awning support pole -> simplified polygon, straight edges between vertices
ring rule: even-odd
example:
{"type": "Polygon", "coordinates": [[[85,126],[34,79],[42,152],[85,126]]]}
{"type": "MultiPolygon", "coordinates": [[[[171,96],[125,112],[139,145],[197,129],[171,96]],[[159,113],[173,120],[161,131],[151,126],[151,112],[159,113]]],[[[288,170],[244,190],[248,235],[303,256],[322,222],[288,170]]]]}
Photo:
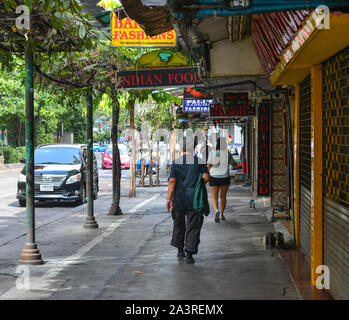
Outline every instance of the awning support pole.
{"type": "Polygon", "coordinates": [[[25,86],[26,108],[25,133],[26,145],[26,233],[27,231],[26,239],[26,243],[20,257],[19,264],[38,265],[43,264],[43,260],[35,242],[35,211],[34,188],[34,76],[33,53],[29,52],[26,52],[25,57],[25,86]]]}
{"type": "Polygon", "coordinates": [[[86,96],[87,106],[87,138],[88,142],[87,147],[87,190],[88,204],[87,206],[88,210],[86,219],[85,223],[82,227],[89,229],[94,229],[99,227],[95,219],[94,214],[94,207],[93,203],[94,199],[94,185],[93,178],[94,174],[93,147],[93,98],[91,90],[86,96]]]}

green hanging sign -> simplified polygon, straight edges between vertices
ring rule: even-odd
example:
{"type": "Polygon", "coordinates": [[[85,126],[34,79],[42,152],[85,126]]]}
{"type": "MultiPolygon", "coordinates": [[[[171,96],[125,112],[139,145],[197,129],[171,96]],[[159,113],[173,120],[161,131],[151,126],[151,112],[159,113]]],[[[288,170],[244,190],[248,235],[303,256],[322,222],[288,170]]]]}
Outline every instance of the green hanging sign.
{"type": "Polygon", "coordinates": [[[143,54],[138,60],[136,64],[136,70],[145,70],[154,69],[169,68],[192,67],[194,66],[190,58],[181,52],[175,49],[163,49],[159,50],[153,51],[143,54]]]}

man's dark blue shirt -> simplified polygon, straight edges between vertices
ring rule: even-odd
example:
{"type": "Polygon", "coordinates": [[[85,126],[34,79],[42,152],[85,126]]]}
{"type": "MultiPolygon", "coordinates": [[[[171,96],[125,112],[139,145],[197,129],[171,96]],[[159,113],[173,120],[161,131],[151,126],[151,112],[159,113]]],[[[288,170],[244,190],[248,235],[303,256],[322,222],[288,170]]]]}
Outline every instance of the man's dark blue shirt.
{"type": "Polygon", "coordinates": [[[195,191],[196,184],[200,173],[204,174],[209,172],[205,163],[202,163],[197,156],[191,155],[184,155],[174,161],[171,166],[170,178],[176,178],[176,184],[173,196],[173,208],[181,210],[193,210],[193,206],[195,191]]]}

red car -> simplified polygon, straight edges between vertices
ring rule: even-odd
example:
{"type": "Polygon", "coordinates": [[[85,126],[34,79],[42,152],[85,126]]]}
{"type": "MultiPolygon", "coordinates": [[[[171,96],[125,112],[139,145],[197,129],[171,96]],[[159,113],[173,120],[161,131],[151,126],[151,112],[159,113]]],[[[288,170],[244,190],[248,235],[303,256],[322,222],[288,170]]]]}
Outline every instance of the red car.
{"type": "MultiPolygon", "coordinates": [[[[127,151],[127,147],[122,144],[118,145],[120,153],[121,168],[124,169],[130,169],[130,158],[127,151]]],[[[112,154],[112,148],[110,145],[105,151],[102,156],[102,169],[111,168],[112,168],[113,163],[112,154]]]]}

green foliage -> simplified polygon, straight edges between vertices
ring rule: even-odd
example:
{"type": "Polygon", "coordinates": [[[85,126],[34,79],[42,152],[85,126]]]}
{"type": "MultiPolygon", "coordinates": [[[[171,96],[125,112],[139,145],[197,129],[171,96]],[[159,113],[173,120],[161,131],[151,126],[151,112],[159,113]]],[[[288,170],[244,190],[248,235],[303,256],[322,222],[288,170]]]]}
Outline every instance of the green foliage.
{"type": "MultiPolygon", "coordinates": [[[[35,126],[35,144],[54,143],[54,138],[53,136],[56,131],[58,126],[63,123],[65,131],[73,132],[75,143],[86,143],[86,124],[85,119],[82,114],[83,112],[83,104],[76,100],[73,105],[69,105],[69,100],[59,95],[51,93],[44,89],[39,90],[35,87],[34,96],[34,104],[35,110],[34,114],[35,126]]],[[[21,69],[17,68],[11,72],[4,71],[0,75],[0,129],[8,129],[8,141],[10,145],[15,146],[24,145],[25,100],[25,90],[22,80],[21,69]]]]}
{"type": "Polygon", "coordinates": [[[74,106],[66,106],[64,111],[59,120],[64,123],[64,132],[74,132],[74,143],[79,143],[83,144],[87,142],[86,131],[86,119],[83,115],[84,106],[78,103],[74,106]]]}
{"type": "MultiPolygon", "coordinates": [[[[64,129],[75,133],[75,142],[86,142],[85,122],[81,115],[85,109],[85,96],[88,91],[93,90],[95,110],[101,101],[105,104],[101,107],[111,116],[111,111],[115,104],[116,94],[118,99],[120,110],[120,123],[125,125],[129,117],[128,110],[129,101],[133,100],[142,104],[149,101],[150,105],[156,103],[157,108],[151,109],[154,114],[146,112],[146,116],[154,125],[171,127],[173,120],[167,109],[170,104],[178,102],[178,98],[165,93],[154,94],[149,90],[131,90],[127,92],[116,93],[115,72],[121,70],[130,70],[135,68],[135,63],[140,56],[151,49],[133,49],[124,47],[110,48],[110,35],[105,30],[94,27],[91,16],[83,12],[81,2],[77,0],[28,0],[27,4],[32,8],[32,24],[30,30],[13,30],[13,21],[1,20],[2,17],[16,18],[15,7],[16,2],[12,0],[4,0],[0,5],[0,30],[4,33],[8,40],[6,44],[0,47],[0,62],[3,68],[13,69],[14,66],[20,66],[21,73],[17,71],[17,79],[24,77],[22,63],[24,48],[36,52],[40,47],[40,54],[36,54],[34,59],[35,69],[36,96],[35,103],[36,143],[42,143],[51,142],[53,138],[52,134],[60,122],[64,122],[64,129]],[[17,48],[17,57],[8,52],[13,47],[17,48]]],[[[8,131],[12,131],[10,143],[14,144],[15,129],[23,125],[24,115],[24,104],[23,87],[18,86],[18,81],[14,81],[14,87],[20,88],[20,94],[16,95],[12,89],[6,89],[12,93],[7,96],[17,97],[16,110],[9,101],[3,102],[0,95],[0,106],[6,103],[8,111],[15,112],[14,117],[9,118],[9,112],[0,112],[0,121],[7,123],[8,131]]],[[[116,0],[102,0],[99,4],[105,7],[112,8],[119,6],[116,0]]],[[[21,137],[17,137],[17,145],[22,143],[21,137]]]]}
{"type": "Polygon", "coordinates": [[[99,133],[95,132],[93,135],[94,142],[97,143],[109,143],[110,139],[111,141],[111,136],[110,131],[105,131],[107,132],[99,133]]]}
{"type": "Polygon", "coordinates": [[[120,7],[120,5],[119,1],[115,0],[102,0],[96,5],[102,7],[106,9],[114,9],[120,7]]]}
{"type": "MultiPolygon", "coordinates": [[[[11,72],[3,72],[0,76],[0,89],[2,93],[0,97],[0,117],[1,129],[8,129],[8,134],[9,144],[19,146],[23,144],[25,115],[25,90],[21,80],[21,74],[17,69],[11,72]]],[[[53,142],[53,133],[57,126],[57,120],[63,109],[59,104],[55,103],[50,95],[44,91],[35,91],[34,98],[35,111],[34,114],[36,132],[35,136],[37,144],[53,142]]]]}
{"type": "Polygon", "coordinates": [[[18,163],[21,158],[25,158],[26,154],[26,152],[25,147],[18,147],[14,148],[10,146],[4,146],[3,149],[3,154],[5,162],[5,164],[14,163],[18,163]]]}
{"type": "Polygon", "coordinates": [[[15,20],[20,16],[15,12],[19,1],[11,0],[2,0],[0,3],[0,30],[6,41],[0,44],[0,61],[3,67],[12,68],[15,60],[11,59],[9,52],[14,51],[23,53],[26,50],[33,52],[40,50],[43,54],[40,60],[47,60],[52,52],[63,51],[67,52],[76,50],[80,51],[89,50],[95,47],[99,39],[108,38],[108,32],[104,29],[95,28],[95,21],[90,13],[83,11],[84,6],[83,1],[75,0],[25,0],[24,3],[30,7],[31,11],[30,28],[25,30],[20,30],[15,27],[15,20]]]}
{"type": "Polygon", "coordinates": [[[3,129],[8,129],[8,136],[9,144],[18,146],[24,143],[24,138],[22,135],[24,127],[25,115],[25,100],[24,89],[20,80],[19,81],[20,74],[17,70],[10,73],[5,71],[0,74],[0,129],[5,130],[3,129]]]}

